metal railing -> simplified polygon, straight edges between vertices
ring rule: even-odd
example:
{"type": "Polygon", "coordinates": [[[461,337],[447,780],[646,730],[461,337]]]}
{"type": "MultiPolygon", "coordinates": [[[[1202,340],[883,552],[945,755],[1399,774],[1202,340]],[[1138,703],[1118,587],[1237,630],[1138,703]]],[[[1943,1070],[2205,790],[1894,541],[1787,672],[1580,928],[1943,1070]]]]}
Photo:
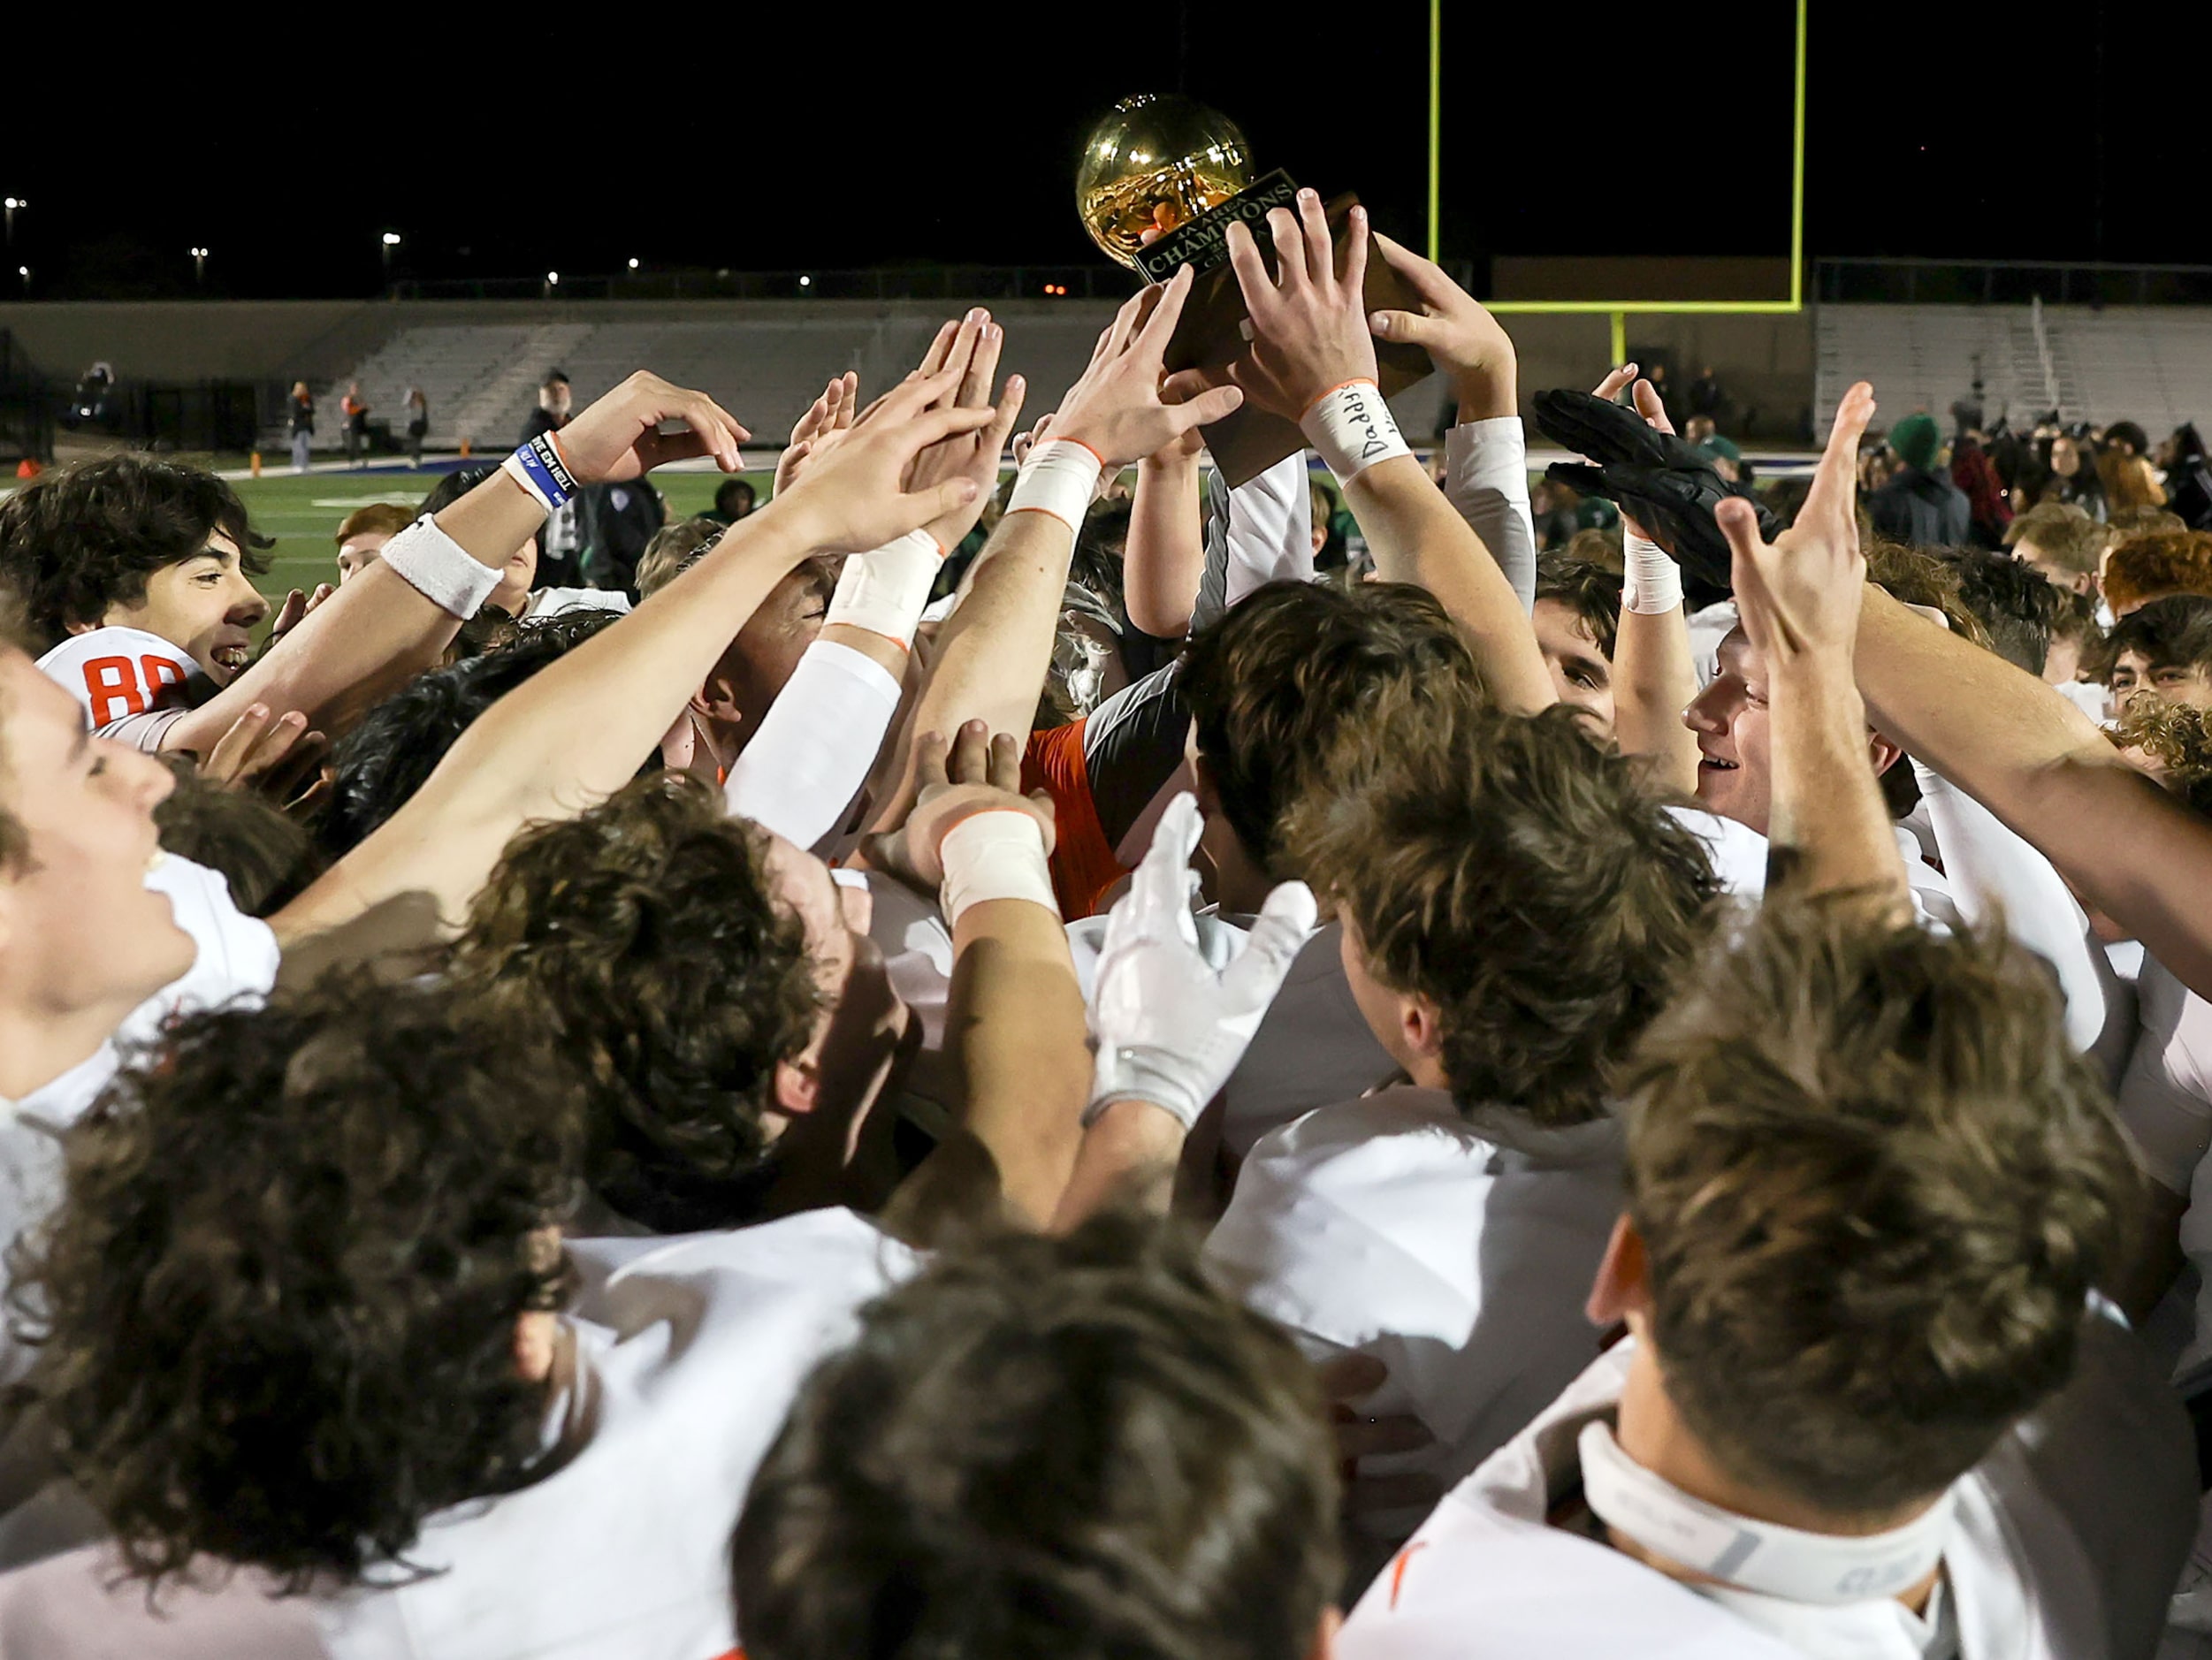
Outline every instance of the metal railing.
{"type": "Polygon", "coordinates": [[[1815,262],[1814,296],[1824,303],[1940,303],[2025,305],[2034,301],[2060,305],[2212,305],[2212,265],[1891,258],[1831,258],[1815,262]]]}

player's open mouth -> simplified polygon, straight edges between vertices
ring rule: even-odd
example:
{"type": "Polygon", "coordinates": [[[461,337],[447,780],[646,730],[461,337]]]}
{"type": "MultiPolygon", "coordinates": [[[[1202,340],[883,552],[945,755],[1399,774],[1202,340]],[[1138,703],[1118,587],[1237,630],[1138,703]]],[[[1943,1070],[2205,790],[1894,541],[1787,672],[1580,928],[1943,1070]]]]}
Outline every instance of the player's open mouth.
{"type": "Polygon", "coordinates": [[[251,647],[243,643],[216,648],[212,653],[212,659],[216,666],[230,674],[240,673],[251,660],[251,647]]]}
{"type": "Polygon", "coordinates": [[[1700,765],[1720,771],[1731,771],[1738,769],[1738,764],[1723,760],[1709,756],[1701,756],[1700,765]]]}

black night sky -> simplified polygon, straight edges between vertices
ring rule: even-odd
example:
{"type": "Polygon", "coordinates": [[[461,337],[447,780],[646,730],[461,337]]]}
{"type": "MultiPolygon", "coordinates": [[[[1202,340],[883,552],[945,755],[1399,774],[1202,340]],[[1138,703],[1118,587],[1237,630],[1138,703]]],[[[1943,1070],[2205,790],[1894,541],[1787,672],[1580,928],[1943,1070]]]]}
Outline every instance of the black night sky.
{"type": "MultiPolygon", "coordinates": [[[[371,294],[380,287],[379,234],[402,234],[396,275],[423,279],[615,271],[635,256],[654,270],[1097,262],[1072,210],[1073,158],[1087,126],[1126,91],[1182,88],[1243,126],[1259,160],[1328,191],[1356,187],[1386,228],[1418,241],[1426,214],[1426,0],[1377,0],[1335,9],[1338,33],[1296,21],[1324,9],[1168,0],[1091,12],[1080,35],[1034,34],[1034,9],[919,7],[899,23],[881,7],[806,6],[765,21],[741,8],[652,12],[648,33],[562,37],[570,10],[500,13],[500,24],[339,8],[133,34],[88,59],[80,30],[12,52],[0,190],[26,199],[8,265],[30,264],[33,298],[190,294],[193,245],[209,247],[206,293],[245,296],[371,294]],[[273,56],[295,20],[317,48],[273,56]]],[[[2084,4],[2054,15],[2007,8],[1845,8],[1814,0],[1810,47],[1808,253],[2212,263],[2204,141],[2185,84],[2200,76],[2204,44],[2154,10],[2084,4]]],[[[1793,7],[1785,0],[1653,10],[1629,24],[1598,10],[1445,0],[1444,246],[1454,259],[1506,254],[1781,254],[1788,247],[1793,7]]]]}

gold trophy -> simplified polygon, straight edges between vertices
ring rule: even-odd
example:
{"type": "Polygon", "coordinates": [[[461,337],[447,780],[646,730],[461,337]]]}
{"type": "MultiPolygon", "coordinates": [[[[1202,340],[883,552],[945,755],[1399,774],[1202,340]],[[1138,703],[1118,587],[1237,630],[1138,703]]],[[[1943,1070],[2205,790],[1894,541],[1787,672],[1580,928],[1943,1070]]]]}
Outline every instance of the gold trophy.
{"type": "MultiPolygon", "coordinates": [[[[1244,352],[1246,307],[1227,256],[1227,225],[1243,219],[1271,272],[1275,256],[1265,216],[1276,206],[1294,210],[1296,187],[1281,169],[1254,178],[1248,144],[1232,121],[1181,95],[1141,94],[1122,100],[1087,140],[1076,183],[1077,209],[1089,236],[1106,255],[1155,283],[1166,280],[1186,262],[1196,278],[1165,358],[1167,369],[1224,368],[1244,352]]],[[[1206,428],[1207,445],[1227,483],[1238,486],[1304,445],[1304,437],[1292,422],[1247,406],[1206,428]]],[[[1421,347],[1377,342],[1379,385],[1385,398],[1428,377],[1433,366],[1421,347]]],[[[1366,309],[1417,309],[1417,304],[1371,244],[1364,289],[1366,309]]],[[[1347,211],[1358,200],[1348,193],[1326,204],[1331,235],[1341,238],[1347,211]]]]}

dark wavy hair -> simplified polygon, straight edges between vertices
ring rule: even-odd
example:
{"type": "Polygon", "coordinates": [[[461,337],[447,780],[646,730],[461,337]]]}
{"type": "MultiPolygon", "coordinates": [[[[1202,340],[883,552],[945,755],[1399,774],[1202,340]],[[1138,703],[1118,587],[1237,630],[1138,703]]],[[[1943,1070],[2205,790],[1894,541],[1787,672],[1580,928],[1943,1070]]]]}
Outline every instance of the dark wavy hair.
{"type": "Polygon", "coordinates": [[[1442,1068],[1462,1109],[1493,1104],[1518,1110],[1542,1125],[1567,1125],[1599,1117],[1618,1070],[1709,932],[1719,889],[1702,842],[1663,811],[1628,759],[1593,744],[1563,704],[1529,717],[1397,700],[1344,735],[1331,762],[1333,788],[1316,793],[1291,819],[1291,840],[1316,891],[1331,895],[1357,933],[1369,971],[1386,986],[1430,998],[1440,1011],[1442,1068]]]}
{"type": "Polygon", "coordinates": [[[186,1019],[151,1066],[123,1072],[66,1138],[67,1202],[16,1254],[13,1312],[37,1350],[27,1393],[44,1408],[63,1466],[112,1530],[131,1572],[153,1580],[181,1572],[197,1553],[263,1568],[294,1591],[322,1573],[349,1582],[403,1559],[428,1516],[514,1483],[539,1452],[547,1390],[516,1373],[517,1318],[561,1303],[568,1271],[532,1234],[561,1221],[576,1192],[576,1145],[572,1086],[535,1047],[457,1018],[448,994],[348,975],[253,1011],[234,1008],[186,1019]]]}
{"type": "Polygon", "coordinates": [[[1109,1215],[1064,1238],[1002,1237],[947,1256],[864,1311],[858,1341],[817,1367],[755,1479],[732,1542],[734,1594],[744,1650],[758,1660],[1305,1660],[1340,1582],[1334,1450],[1312,1372],[1285,1334],[1207,1281],[1192,1245],[1164,1224],[1109,1215]]]}
{"type": "Polygon", "coordinates": [[[1959,577],[1961,602],[1986,628],[1993,651],[2015,666],[2040,679],[2062,606],[2062,593],[2032,566],[2001,553],[1972,548],[1956,551],[1949,558],[1959,577]]]}
{"type": "Polygon", "coordinates": [[[450,957],[455,989],[489,1002],[500,1022],[538,1021],[585,1085],[591,1184],[619,1211],[660,1231],[689,1231],[752,1221],[770,1171],[761,1113],[772,1103],[776,1066],[806,1047],[823,1003],[802,924],[771,892],[763,867],[767,838],[753,826],[727,815],[712,790],[687,775],[662,773],[638,781],[576,819],[537,826],[517,836],[477,899],[450,957]]]}
{"type": "Polygon", "coordinates": [[[1278,879],[1303,873],[1287,864],[1281,820],[1317,777],[1338,730],[1368,722],[1378,700],[1391,689],[1447,700],[1479,692],[1479,672],[1461,633],[1432,595],[1410,584],[1368,583],[1349,590],[1287,581],[1266,584],[1191,638],[1179,668],[1178,690],[1193,713],[1197,749],[1224,816],[1254,862],[1278,879]]]}
{"type": "Polygon", "coordinates": [[[41,651],[52,648],[76,625],[95,626],[111,605],[141,601],[152,574],[202,554],[211,537],[221,533],[237,546],[242,568],[250,575],[265,575],[271,540],[253,531],[243,505],[226,482],[199,468],[126,453],[79,462],[44,474],[0,503],[0,576],[41,651]]]}
{"type": "Polygon", "coordinates": [[[1547,552],[1538,556],[1534,598],[1538,601],[1550,598],[1566,605],[1580,618],[1585,629],[1609,663],[1614,657],[1623,590],[1622,575],[1591,560],[1565,552],[1547,552]]]}
{"type": "Polygon", "coordinates": [[[317,838],[327,858],[337,861],[395,814],[422,787],[467,728],[501,697],[561,656],[620,619],[620,613],[593,608],[515,625],[512,639],[490,650],[419,676],[370,711],[359,725],[339,740],[332,755],[332,789],[317,825],[317,838]]]}
{"type": "Polygon", "coordinates": [[[1713,951],[1648,1034],[1622,1079],[1628,1156],[1628,1207],[1648,1260],[1653,1334],[1672,1404],[1722,1467],[1737,1480],[1844,1515],[1880,1517],[1942,1489],[2071,1374],[2087,1294],[2122,1262],[2127,1221],[2142,1205],[2142,1179],[2094,1068],[2068,1044],[2050,975],[2039,959],[1998,935],[1940,934],[1892,922],[1851,895],[1767,905],[1713,951]]]}

